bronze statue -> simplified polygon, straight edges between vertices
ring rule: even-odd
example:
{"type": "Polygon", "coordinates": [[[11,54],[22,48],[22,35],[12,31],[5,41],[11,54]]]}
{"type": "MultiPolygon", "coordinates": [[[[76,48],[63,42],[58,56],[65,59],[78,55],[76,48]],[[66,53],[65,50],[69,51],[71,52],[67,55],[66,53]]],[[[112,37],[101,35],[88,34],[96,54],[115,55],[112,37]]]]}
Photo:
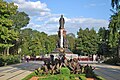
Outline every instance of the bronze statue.
{"type": "Polygon", "coordinates": [[[59,21],[60,27],[60,28],[64,28],[64,25],[65,21],[63,17],[63,15],[61,15],[61,17],[59,21]]]}

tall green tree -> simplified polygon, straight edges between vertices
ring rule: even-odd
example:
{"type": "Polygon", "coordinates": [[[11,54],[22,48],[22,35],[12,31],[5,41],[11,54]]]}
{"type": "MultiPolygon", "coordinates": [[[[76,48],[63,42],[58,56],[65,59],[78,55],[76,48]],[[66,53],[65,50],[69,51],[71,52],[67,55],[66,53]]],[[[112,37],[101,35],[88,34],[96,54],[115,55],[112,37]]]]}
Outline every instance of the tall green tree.
{"type": "Polygon", "coordinates": [[[9,48],[15,45],[13,43],[14,40],[18,40],[18,32],[13,29],[12,30],[13,22],[10,18],[10,16],[16,14],[17,6],[14,5],[14,3],[8,3],[2,0],[0,0],[0,51],[4,54],[9,54],[9,48]]]}
{"type": "Polygon", "coordinates": [[[109,37],[108,33],[109,35],[109,30],[105,29],[105,27],[100,27],[99,31],[98,32],[99,40],[100,42],[99,43],[98,54],[107,56],[110,55],[109,47],[108,42],[108,35],[109,37]]]}
{"type": "Polygon", "coordinates": [[[116,47],[118,45],[117,41],[118,43],[119,33],[118,33],[120,30],[120,0],[111,0],[112,8],[116,10],[114,11],[113,12],[113,16],[112,14],[110,18],[109,29],[110,33],[109,34],[109,38],[110,46],[112,47],[116,47]]]}
{"type": "Polygon", "coordinates": [[[11,16],[10,19],[13,20],[13,28],[17,30],[21,30],[20,29],[27,26],[28,23],[29,25],[29,20],[30,20],[29,16],[24,12],[21,12],[17,11],[16,14],[11,16]]]}
{"type": "Polygon", "coordinates": [[[14,46],[10,48],[10,53],[15,53],[13,54],[18,53],[19,48],[20,50],[20,46],[21,40],[22,42],[20,35],[21,37],[20,31],[21,33],[21,28],[28,26],[26,25],[29,24],[29,20],[30,20],[29,16],[24,12],[21,12],[17,11],[15,15],[11,15],[10,18],[13,22],[13,24],[12,28],[19,32],[19,36],[18,34],[19,38],[17,41],[14,41],[15,46],[14,44],[14,46]]]}
{"type": "Polygon", "coordinates": [[[120,8],[120,0],[111,0],[112,9],[113,8],[114,8],[118,11],[120,8]]]}
{"type": "Polygon", "coordinates": [[[67,38],[68,46],[71,51],[73,51],[75,47],[75,39],[76,39],[74,34],[73,33],[69,33],[68,35],[67,33],[67,38]]]}
{"type": "Polygon", "coordinates": [[[51,35],[49,37],[46,33],[37,31],[38,30],[33,30],[29,28],[25,28],[27,29],[23,29],[21,32],[22,41],[21,45],[22,51],[22,55],[29,55],[33,56],[43,54],[48,54],[54,50],[56,46],[57,36],[58,35],[51,35]]]}
{"type": "Polygon", "coordinates": [[[109,29],[110,33],[109,34],[109,43],[112,49],[113,54],[114,53],[118,53],[117,52],[120,54],[120,50],[119,50],[120,48],[118,48],[120,45],[119,43],[120,39],[120,34],[119,36],[120,30],[120,0],[111,0],[112,7],[113,11],[112,9],[113,15],[112,14],[110,18],[109,29]],[[118,51],[117,51],[117,50],[118,50],[118,51]]]}
{"type": "Polygon", "coordinates": [[[84,31],[82,28],[80,28],[78,33],[76,34],[78,34],[78,38],[76,40],[76,44],[75,42],[76,46],[75,50],[78,51],[78,54],[82,53],[91,54],[96,54],[98,49],[98,43],[99,39],[95,30],[93,29],[89,30],[87,27],[84,31]]]}

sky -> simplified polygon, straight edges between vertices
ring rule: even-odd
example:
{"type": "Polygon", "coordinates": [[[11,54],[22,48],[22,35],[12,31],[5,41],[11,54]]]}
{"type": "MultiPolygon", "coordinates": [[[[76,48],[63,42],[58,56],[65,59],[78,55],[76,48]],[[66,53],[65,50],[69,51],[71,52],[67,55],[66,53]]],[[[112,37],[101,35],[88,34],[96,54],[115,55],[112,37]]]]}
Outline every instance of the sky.
{"type": "Polygon", "coordinates": [[[107,29],[109,22],[110,17],[112,13],[111,11],[110,13],[111,5],[111,0],[6,0],[4,1],[10,2],[14,2],[18,7],[18,11],[22,12],[23,11],[28,14],[30,18],[30,22],[29,23],[25,28],[32,28],[34,30],[38,30],[38,31],[47,33],[48,35],[57,34],[57,33],[59,26],[59,21],[60,15],[64,15],[65,23],[65,29],[67,32],[68,33],[72,33],[76,35],[80,28],[81,27],[82,29],[89,28],[89,29],[93,28],[97,31],[98,31],[100,27],[106,27],[107,29]]]}

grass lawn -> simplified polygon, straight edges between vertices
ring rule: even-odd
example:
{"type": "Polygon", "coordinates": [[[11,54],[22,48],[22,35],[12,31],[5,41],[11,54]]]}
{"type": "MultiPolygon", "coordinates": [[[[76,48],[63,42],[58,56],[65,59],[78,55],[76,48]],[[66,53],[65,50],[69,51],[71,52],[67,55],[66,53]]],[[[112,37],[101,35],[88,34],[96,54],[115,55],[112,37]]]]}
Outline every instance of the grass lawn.
{"type": "MultiPolygon", "coordinates": [[[[75,74],[65,75],[61,74],[53,75],[47,74],[49,75],[36,75],[34,71],[33,73],[30,74],[23,79],[21,80],[28,80],[32,78],[34,76],[40,77],[39,78],[39,80],[87,80],[87,77],[86,79],[85,74],[75,74]]],[[[105,79],[99,76],[96,76],[97,80],[105,80],[105,79]]]]}

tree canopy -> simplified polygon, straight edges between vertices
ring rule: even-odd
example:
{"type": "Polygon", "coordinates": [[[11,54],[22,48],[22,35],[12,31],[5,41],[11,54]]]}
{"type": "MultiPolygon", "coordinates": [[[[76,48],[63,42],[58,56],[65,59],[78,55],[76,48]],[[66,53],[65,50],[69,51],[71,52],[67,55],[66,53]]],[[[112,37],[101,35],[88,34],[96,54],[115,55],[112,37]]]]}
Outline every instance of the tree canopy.
{"type": "Polygon", "coordinates": [[[8,3],[2,0],[0,0],[0,52],[4,53],[5,55],[6,53],[9,54],[9,48],[13,47],[15,44],[14,42],[19,40],[19,34],[18,30],[15,30],[15,28],[19,28],[19,29],[27,25],[29,21],[28,15],[23,12],[18,12],[17,10],[17,6],[13,4],[15,3],[8,3]],[[18,23],[19,25],[16,24],[18,23]],[[23,19],[24,18],[26,19],[23,19]]]}
{"type": "Polygon", "coordinates": [[[99,39],[95,30],[93,29],[89,30],[87,27],[84,31],[82,28],[80,28],[77,34],[78,36],[78,37],[75,42],[76,42],[75,45],[76,43],[75,48],[76,46],[75,50],[79,53],[78,54],[82,53],[81,54],[83,53],[90,54],[96,54],[98,49],[98,45],[99,39]]]}

